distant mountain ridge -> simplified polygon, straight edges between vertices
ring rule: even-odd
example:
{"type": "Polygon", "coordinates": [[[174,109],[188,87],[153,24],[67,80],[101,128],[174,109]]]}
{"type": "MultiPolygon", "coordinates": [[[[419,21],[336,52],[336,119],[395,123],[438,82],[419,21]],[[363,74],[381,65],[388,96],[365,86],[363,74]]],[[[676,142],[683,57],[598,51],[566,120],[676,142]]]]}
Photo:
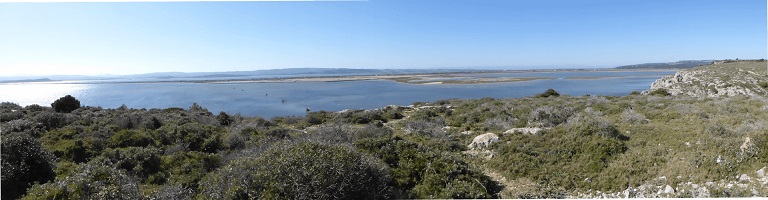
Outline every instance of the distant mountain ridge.
{"type": "Polygon", "coordinates": [[[629,65],[615,67],[615,69],[682,69],[693,68],[699,66],[711,64],[714,60],[684,60],[675,62],[657,63],[649,63],[629,65]]]}

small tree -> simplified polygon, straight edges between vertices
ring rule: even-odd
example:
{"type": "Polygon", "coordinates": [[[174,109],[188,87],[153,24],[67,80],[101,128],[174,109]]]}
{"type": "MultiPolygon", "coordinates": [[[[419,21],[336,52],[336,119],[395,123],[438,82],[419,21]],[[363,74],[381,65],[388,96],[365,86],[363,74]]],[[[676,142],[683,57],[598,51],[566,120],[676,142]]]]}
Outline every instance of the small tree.
{"type": "Polygon", "coordinates": [[[226,113],[222,111],[221,111],[217,117],[216,117],[218,120],[220,125],[225,126],[227,126],[231,124],[234,120],[232,120],[230,116],[226,113]]]}
{"type": "Polygon", "coordinates": [[[548,97],[552,96],[556,97],[561,95],[556,91],[555,90],[550,88],[551,89],[546,90],[545,92],[538,95],[536,96],[541,97],[548,97]]]}
{"type": "Polygon", "coordinates": [[[67,95],[61,98],[60,98],[52,103],[51,106],[57,112],[69,113],[81,107],[80,101],[70,95],[67,95]]]}

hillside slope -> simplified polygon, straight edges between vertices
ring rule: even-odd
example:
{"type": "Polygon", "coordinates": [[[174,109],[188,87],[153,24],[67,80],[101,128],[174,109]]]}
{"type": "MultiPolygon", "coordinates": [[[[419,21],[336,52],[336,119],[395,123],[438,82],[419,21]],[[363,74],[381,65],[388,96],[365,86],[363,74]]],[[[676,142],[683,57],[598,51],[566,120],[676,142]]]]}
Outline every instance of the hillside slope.
{"type": "Polygon", "coordinates": [[[766,63],[763,59],[762,61],[715,62],[715,64],[698,67],[677,72],[675,75],[663,77],[652,84],[649,90],[645,91],[646,94],[654,90],[665,89],[670,95],[685,95],[699,97],[733,96],[738,95],[759,95],[763,96],[768,95],[768,76],[766,76],[766,63]]]}

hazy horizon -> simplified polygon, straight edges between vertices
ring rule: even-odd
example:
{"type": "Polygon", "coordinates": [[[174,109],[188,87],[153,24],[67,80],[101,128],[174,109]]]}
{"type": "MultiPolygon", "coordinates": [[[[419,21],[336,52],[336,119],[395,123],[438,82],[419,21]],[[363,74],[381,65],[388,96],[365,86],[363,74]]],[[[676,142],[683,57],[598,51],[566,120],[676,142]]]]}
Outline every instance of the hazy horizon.
{"type": "Polygon", "coordinates": [[[106,3],[0,3],[0,26],[7,28],[0,35],[0,66],[3,76],[101,75],[129,75],[163,72],[217,72],[296,68],[407,69],[498,69],[606,68],[634,64],[706,59],[764,58],[768,52],[766,45],[766,2],[757,0],[735,2],[722,0],[634,1],[583,0],[577,1],[552,0],[540,1],[393,1],[278,2],[158,2],[106,3]]]}

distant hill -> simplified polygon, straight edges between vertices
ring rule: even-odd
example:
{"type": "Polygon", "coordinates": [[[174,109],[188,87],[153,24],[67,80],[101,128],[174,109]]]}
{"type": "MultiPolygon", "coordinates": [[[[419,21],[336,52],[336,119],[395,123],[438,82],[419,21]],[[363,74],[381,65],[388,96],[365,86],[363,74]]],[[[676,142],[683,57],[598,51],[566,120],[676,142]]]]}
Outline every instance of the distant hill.
{"type": "Polygon", "coordinates": [[[630,65],[620,66],[614,68],[618,69],[677,69],[692,68],[703,65],[711,64],[713,60],[684,60],[682,61],[662,63],[649,63],[630,65]]]}

